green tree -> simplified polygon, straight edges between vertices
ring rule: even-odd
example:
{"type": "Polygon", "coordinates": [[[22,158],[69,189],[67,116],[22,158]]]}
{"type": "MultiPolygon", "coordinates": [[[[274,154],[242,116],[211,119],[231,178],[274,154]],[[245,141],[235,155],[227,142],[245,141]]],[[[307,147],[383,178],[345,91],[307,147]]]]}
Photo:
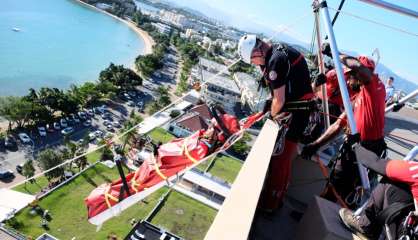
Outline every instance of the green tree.
{"type": "Polygon", "coordinates": [[[107,68],[102,71],[101,72],[99,76],[99,82],[109,82],[111,83],[119,89],[123,90],[128,89],[132,89],[136,86],[142,85],[142,80],[135,72],[130,69],[122,67],[124,66],[122,65],[116,65],[112,63],[111,63],[108,68],[107,68]]]}
{"type": "Polygon", "coordinates": [[[249,134],[245,132],[242,138],[239,140],[234,144],[231,147],[232,150],[239,155],[244,155],[248,153],[251,148],[248,144],[248,141],[252,140],[249,134]]]}
{"type": "Polygon", "coordinates": [[[4,97],[0,98],[0,116],[2,116],[7,120],[9,121],[9,126],[13,125],[15,122],[17,125],[17,127],[23,127],[28,120],[30,119],[30,115],[32,108],[32,104],[29,102],[20,97],[17,97],[11,96],[9,97],[4,97]]]}
{"type": "MultiPolygon", "coordinates": [[[[31,160],[29,160],[25,162],[22,169],[22,175],[26,177],[26,179],[28,179],[34,176],[35,172],[35,169],[33,165],[33,161],[31,160]]],[[[35,179],[34,179],[30,181],[31,183],[35,182],[35,179]]],[[[25,184],[26,186],[26,181],[25,184]]]]}
{"type": "MultiPolygon", "coordinates": [[[[58,153],[51,149],[47,149],[39,153],[37,160],[39,161],[40,167],[43,171],[49,170],[50,169],[62,163],[64,161],[63,160],[62,156],[58,153]]],[[[57,178],[63,176],[64,171],[64,167],[59,167],[49,172],[45,173],[45,176],[49,182],[52,178],[57,178]]]]}
{"type": "Polygon", "coordinates": [[[123,153],[124,151],[126,146],[131,140],[136,138],[136,134],[135,129],[133,131],[132,129],[134,126],[133,122],[129,121],[127,121],[124,125],[123,130],[122,128],[121,132],[125,132],[128,131],[122,138],[123,143],[122,148],[123,153]]]}

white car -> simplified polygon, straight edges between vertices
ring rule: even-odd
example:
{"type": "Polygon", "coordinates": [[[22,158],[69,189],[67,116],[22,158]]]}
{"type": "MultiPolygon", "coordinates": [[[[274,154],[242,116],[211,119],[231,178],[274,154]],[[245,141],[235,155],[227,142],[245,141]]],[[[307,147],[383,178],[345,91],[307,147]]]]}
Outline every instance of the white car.
{"type": "Polygon", "coordinates": [[[59,123],[58,122],[54,122],[53,125],[54,129],[56,130],[60,130],[60,128],[61,128],[59,123]]]}
{"type": "Polygon", "coordinates": [[[94,140],[96,137],[96,136],[95,132],[90,132],[92,133],[88,133],[90,134],[88,135],[90,140],[94,140]]]}
{"type": "Polygon", "coordinates": [[[64,135],[66,135],[71,134],[74,130],[72,127],[67,127],[60,132],[64,135]]]}
{"type": "Polygon", "coordinates": [[[68,127],[67,121],[66,120],[62,118],[60,121],[60,123],[61,127],[65,128],[68,127]]]}
{"type": "Polygon", "coordinates": [[[135,105],[136,104],[132,101],[128,101],[127,105],[131,107],[134,107],[135,105]]]}
{"type": "Polygon", "coordinates": [[[103,125],[108,126],[106,125],[111,125],[111,122],[110,121],[106,119],[106,120],[103,121],[103,125]]]}
{"type": "Polygon", "coordinates": [[[29,136],[25,133],[19,133],[18,135],[20,139],[23,143],[30,143],[32,141],[29,136]]]}
{"type": "Polygon", "coordinates": [[[45,137],[47,135],[46,128],[44,127],[38,127],[38,132],[41,137],[45,137]]]}

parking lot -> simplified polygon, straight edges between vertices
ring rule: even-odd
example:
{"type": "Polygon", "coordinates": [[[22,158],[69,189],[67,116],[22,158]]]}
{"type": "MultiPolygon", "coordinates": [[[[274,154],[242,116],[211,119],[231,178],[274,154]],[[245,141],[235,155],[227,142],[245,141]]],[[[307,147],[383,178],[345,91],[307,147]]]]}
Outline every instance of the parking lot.
{"type": "MultiPolygon", "coordinates": [[[[78,114],[74,115],[81,121],[78,123],[73,120],[67,122],[67,127],[71,127],[73,131],[69,131],[68,137],[71,141],[78,142],[87,136],[91,137],[90,147],[94,147],[102,137],[117,133],[123,125],[132,110],[144,117],[148,116],[144,112],[138,111],[145,109],[146,104],[152,101],[156,98],[155,91],[159,86],[169,87],[172,93],[175,89],[175,80],[178,69],[178,58],[176,49],[172,46],[164,58],[164,67],[155,73],[148,79],[143,79],[143,85],[139,87],[135,94],[127,92],[118,96],[117,100],[106,102],[106,117],[100,111],[101,106],[96,106],[100,109],[90,109],[95,113],[90,116],[87,112],[85,114],[88,119],[82,119],[78,114]],[[86,120],[91,120],[91,125],[84,124],[86,120]],[[107,127],[111,123],[113,127],[107,127]]],[[[41,136],[37,129],[30,131],[20,131],[17,133],[26,133],[30,139],[27,143],[23,143],[17,134],[15,137],[17,145],[17,149],[6,149],[0,145],[0,171],[9,170],[13,171],[15,177],[7,180],[0,180],[0,188],[10,186],[25,179],[23,176],[16,172],[16,166],[25,162],[30,159],[35,159],[37,154],[42,151],[49,148],[59,148],[63,146],[64,138],[62,131],[65,127],[61,126],[61,124],[57,122],[60,128],[55,130],[52,125],[46,132],[46,136],[41,136]]],[[[38,173],[40,171],[37,165],[35,161],[35,167],[38,173]]]]}

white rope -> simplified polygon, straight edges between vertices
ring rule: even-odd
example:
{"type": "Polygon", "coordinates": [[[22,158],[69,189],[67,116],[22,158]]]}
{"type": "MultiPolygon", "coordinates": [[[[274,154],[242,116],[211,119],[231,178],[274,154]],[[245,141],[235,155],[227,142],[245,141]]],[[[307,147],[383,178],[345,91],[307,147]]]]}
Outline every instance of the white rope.
{"type": "Polygon", "coordinates": [[[328,6],[328,8],[346,15],[362,20],[368,22],[373,23],[380,26],[385,27],[389,29],[403,33],[409,35],[416,37],[418,37],[418,34],[396,27],[386,24],[370,19],[357,15],[354,14],[349,12],[336,9],[333,8],[328,6]]]}

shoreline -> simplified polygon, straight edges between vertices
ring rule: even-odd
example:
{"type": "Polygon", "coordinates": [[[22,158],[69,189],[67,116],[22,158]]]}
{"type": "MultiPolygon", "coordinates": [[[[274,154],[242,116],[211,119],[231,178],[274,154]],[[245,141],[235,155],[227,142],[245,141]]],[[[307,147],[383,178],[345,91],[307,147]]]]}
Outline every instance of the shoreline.
{"type": "Polygon", "coordinates": [[[151,36],[145,31],[136,26],[134,22],[123,19],[107,12],[92,5],[86,3],[80,0],[75,0],[75,2],[76,2],[92,9],[93,10],[100,12],[109,16],[125,24],[139,36],[144,42],[144,47],[143,51],[140,55],[145,55],[153,53],[152,49],[155,44],[155,42],[151,36]]]}

